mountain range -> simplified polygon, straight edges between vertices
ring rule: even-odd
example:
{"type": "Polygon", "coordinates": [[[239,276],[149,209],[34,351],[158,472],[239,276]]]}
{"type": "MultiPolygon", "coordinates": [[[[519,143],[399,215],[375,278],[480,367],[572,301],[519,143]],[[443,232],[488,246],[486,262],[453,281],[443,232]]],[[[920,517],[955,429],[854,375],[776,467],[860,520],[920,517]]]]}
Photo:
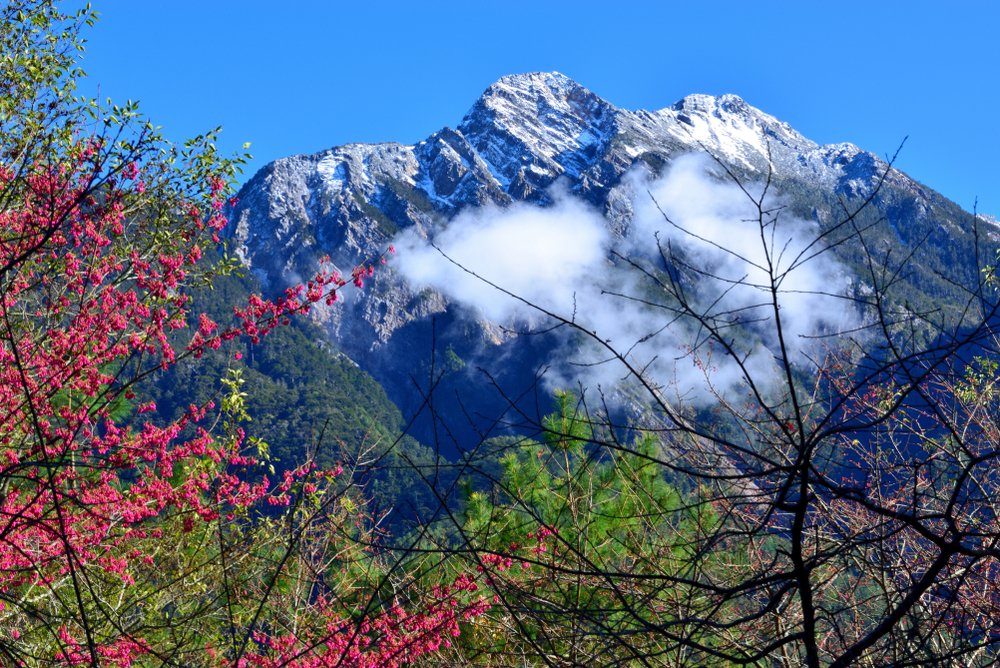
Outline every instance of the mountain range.
{"type": "MultiPolygon", "coordinates": [[[[518,400],[529,410],[555,383],[535,382],[565,354],[566,337],[527,333],[545,329],[545,323],[516,310],[496,311],[455,289],[455,275],[423,280],[403,252],[431,243],[443,251],[449,228],[484,226],[511,211],[525,213],[569,209],[596,221],[607,267],[621,267],[635,250],[640,221],[659,180],[703,155],[695,166],[709,182],[736,184],[751,196],[765,187],[791,220],[822,235],[855,212],[862,226],[881,220],[867,251],[852,243],[831,243],[837,286],[858,296],[871,291],[871,269],[865,263],[872,248],[899,277],[896,298],[909,309],[938,309],[961,298],[955,285],[977,275],[997,238],[995,222],[968,213],[939,194],[891,167],[890,161],[848,143],[821,145],[734,95],[688,95],[671,106],[654,111],[620,109],[564,75],[553,72],[505,76],[489,87],[454,128],[446,127],[415,144],[352,144],[280,159],[264,167],[244,185],[231,212],[228,245],[266,292],[274,293],[313,274],[324,256],[346,274],[359,264],[379,261],[391,244],[400,248],[360,291],[331,306],[319,306],[312,314],[324,341],[376,379],[405,416],[425,414],[411,425],[412,434],[453,454],[470,437],[481,438],[516,420],[518,400]],[[449,425],[448,445],[435,425],[449,425]],[[426,410],[431,395],[435,410],[426,410]]],[[[561,256],[558,246],[542,259],[571,267],[571,249],[561,256]]],[[[511,290],[533,277],[514,261],[507,261],[519,275],[511,290]]],[[[573,307],[562,305],[571,320],[581,306],[573,289],[573,307]]],[[[574,377],[566,370],[556,372],[559,384],[573,384],[574,377]]],[[[516,242],[526,253],[533,245],[529,236],[516,242]]],[[[482,248],[482,254],[499,253],[498,248],[482,248]]]]}

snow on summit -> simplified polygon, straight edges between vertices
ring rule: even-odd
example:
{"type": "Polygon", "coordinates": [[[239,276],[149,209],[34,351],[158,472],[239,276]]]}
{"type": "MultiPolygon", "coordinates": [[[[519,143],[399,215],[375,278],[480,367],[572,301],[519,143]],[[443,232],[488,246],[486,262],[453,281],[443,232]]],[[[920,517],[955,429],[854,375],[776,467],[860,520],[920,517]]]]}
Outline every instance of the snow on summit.
{"type": "MultiPolygon", "coordinates": [[[[951,248],[964,233],[962,211],[897,171],[888,172],[878,157],[849,144],[820,146],[735,95],[688,95],[669,107],[655,111],[621,109],[557,71],[505,76],[488,87],[456,127],[445,127],[416,144],[349,144],[310,155],[291,156],[271,163],[244,185],[232,214],[230,248],[270,290],[282,290],[292,277],[311,276],[320,257],[328,256],[345,274],[365,258],[376,258],[404,234],[413,241],[437,237],[456,227],[481,232],[489,227],[491,216],[501,221],[521,212],[532,224],[502,229],[520,258],[528,245],[557,254],[548,263],[563,268],[571,243],[585,238],[575,226],[588,219],[610,240],[623,240],[642,226],[638,196],[690,154],[711,154],[735,176],[749,183],[772,174],[776,190],[792,193],[805,223],[820,225],[841,213],[841,199],[865,195],[884,176],[886,214],[902,242],[922,230],[933,248],[951,248]],[[555,217],[569,200],[579,206],[566,221],[555,217]],[[551,235],[545,244],[541,229],[570,231],[551,235]],[[507,233],[511,228],[526,233],[517,240],[507,233]]],[[[420,289],[409,282],[390,261],[381,281],[338,308],[316,308],[314,315],[335,342],[359,363],[377,362],[380,347],[404,346],[401,334],[454,307],[446,289],[420,289]]],[[[473,348],[476,339],[500,346],[511,334],[496,322],[484,320],[455,339],[473,348]]],[[[482,251],[490,259],[502,258],[500,242],[491,240],[482,251]]],[[[715,162],[705,160],[708,181],[716,180],[715,162]]],[[[923,259],[928,267],[939,267],[934,257],[923,259]]]]}
{"type": "MultiPolygon", "coordinates": [[[[654,111],[620,109],[558,71],[506,75],[487,88],[456,127],[443,129],[412,146],[395,143],[342,145],[310,156],[294,156],[273,162],[247,183],[235,214],[234,236],[240,249],[251,240],[262,249],[270,238],[280,244],[298,243],[302,248],[340,243],[344,258],[362,256],[397,230],[414,225],[423,228],[451,218],[464,208],[491,205],[506,207],[519,200],[542,204],[551,202],[550,188],[559,178],[566,179],[570,190],[602,208],[614,228],[625,226],[631,213],[621,189],[623,176],[638,166],[655,171],[682,154],[710,152],[749,175],[774,170],[827,187],[836,187],[843,178],[851,178],[852,190],[861,187],[880,162],[870,154],[852,155],[818,146],[778,119],[759,111],[735,95],[688,95],[670,107],[654,111]],[[268,206],[250,206],[265,198],[268,206]]],[[[256,270],[271,261],[244,249],[241,254],[256,270]]]]}

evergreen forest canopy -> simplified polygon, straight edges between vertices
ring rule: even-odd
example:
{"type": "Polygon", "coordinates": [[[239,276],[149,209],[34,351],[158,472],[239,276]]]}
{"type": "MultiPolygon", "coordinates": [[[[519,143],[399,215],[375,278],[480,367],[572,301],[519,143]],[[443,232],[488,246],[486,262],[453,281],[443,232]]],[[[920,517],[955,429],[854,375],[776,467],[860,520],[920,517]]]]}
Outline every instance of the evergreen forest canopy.
{"type": "MultiPolygon", "coordinates": [[[[842,215],[793,252],[776,233],[783,212],[740,174],[720,167],[746,196],[759,248],[720,250],[754,258],[754,272],[734,279],[667,242],[649,257],[618,257],[635,276],[635,298],[659,309],[666,325],[699,332],[690,349],[713,399],[706,409],[671,395],[628,355],[567,316],[546,312],[547,323],[603,348],[630,381],[624,392],[643,415],[641,427],[594,393],[556,392],[546,417],[518,413],[518,433],[484,432],[451,458],[406,436],[408,423],[377,384],[342,354],[320,343],[308,311],[378,278],[381,257],[359,258],[350,276],[321,265],[303,284],[268,298],[228,255],[221,237],[240,160],[217,155],[212,132],[177,147],[161,137],[132,104],[109,106],[76,96],[81,39],[95,15],[47,0],[16,0],[0,10],[0,653],[11,666],[757,665],[798,666],[993,664],[997,658],[998,497],[997,288],[988,249],[973,247],[975,271],[937,272],[949,303],[916,303],[905,277],[911,257],[882,252],[889,222],[870,211],[890,168],[869,192],[836,199],[842,215]],[[802,356],[783,311],[790,272],[846,246],[865,289],[837,298],[864,317],[851,331],[824,335],[802,356]],[[774,365],[753,364],[744,334],[749,313],[774,365]],[[711,384],[711,369],[734,368],[740,392],[711,384]],[[725,300],[734,291],[755,295],[752,307],[725,300]]],[[[460,359],[432,365],[420,409],[434,412],[434,384],[460,359]]]]}

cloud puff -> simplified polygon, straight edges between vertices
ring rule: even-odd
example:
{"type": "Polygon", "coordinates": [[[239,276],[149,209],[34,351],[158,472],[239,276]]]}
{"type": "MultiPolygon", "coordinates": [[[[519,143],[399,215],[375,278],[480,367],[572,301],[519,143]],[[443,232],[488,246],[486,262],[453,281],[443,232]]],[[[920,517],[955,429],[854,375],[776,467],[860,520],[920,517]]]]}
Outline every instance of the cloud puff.
{"type": "Polygon", "coordinates": [[[771,289],[774,278],[787,355],[793,364],[806,365],[818,346],[815,337],[854,325],[854,317],[841,298],[849,286],[847,274],[830,253],[816,255],[817,225],[785,215],[777,198],[766,199],[762,217],[753,192],[713,175],[712,163],[705,157],[687,156],[676,159],[659,180],[636,171],[625,182],[633,194],[633,218],[625,238],[612,237],[608,222],[589,205],[565,193],[554,192],[553,204],[545,208],[521,202],[505,209],[490,207],[463,211],[433,238],[433,246],[410,230],[397,239],[398,269],[415,287],[432,287],[493,321],[548,325],[541,313],[461,269],[458,265],[529,302],[577,323],[596,337],[570,336],[554,364],[553,384],[611,385],[627,374],[620,364],[610,360],[604,341],[626,357],[631,365],[682,400],[704,405],[718,396],[746,391],[748,374],[764,389],[775,376],[778,348],[771,289]],[[706,324],[715,324],[734,337],[729,355],[719,346],[705,345],[706,324]],[[663,278],[678,275],[689,299],[687,313],[675,296],[651,277],[663,278]]]}
{"type": "Polygon", "coordinates": [[[539,321],[538,311],[490,286],[488,281],[530,302],[561,313],[572,307],[574,293],[606,272],[609,234],[600,214],[584,203],[565,194],[557,194],[553,206],[544,208],[520,202],[504,210],[493,206],[461,212],[432,240],[435,247],[409,229],[394,242],[398,251],[395,265],[413,286],[433,288],[461,303],[476,309],[486,318],[502,322],[514,319],[534,323],[539,321]]]}
{"type": "Polygon", "coordinates": [[[825,250],[817,224],[794,217],[783,209],[780,195],[768,194],[758,205],[763,187],[752,183],[744,190],[733,182],[709,177],[713,165],[705,156],[691,155],[676,159],[664,178],[644,185],[638,177],[632,177],[634,191],[648,194],[634,203],[636,213],[630,243],[635,249],[657,237],[671,248],[698,275],[697,299],[704,314],[739,321],[755,333],[774,354],[780,353],[774,314],[775,289],[786,352],[792,364],[808,364],[807,356],[815,352],[817,337],[855,327],[857,319],[854,310],[844,299],[850,287],[849,274],[831,252],[825,250]]]}

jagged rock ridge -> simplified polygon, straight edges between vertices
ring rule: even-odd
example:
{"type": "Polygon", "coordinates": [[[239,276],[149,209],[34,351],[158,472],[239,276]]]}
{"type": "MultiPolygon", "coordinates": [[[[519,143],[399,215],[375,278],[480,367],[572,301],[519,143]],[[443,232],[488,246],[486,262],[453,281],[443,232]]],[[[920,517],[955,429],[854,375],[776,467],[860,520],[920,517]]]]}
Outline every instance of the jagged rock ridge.
{"type": "MultiPolygon", "coordinates": [[[[320,256],[329,255],[343,270],[381,251],[399,230],[413,226],[423,235],[464,208],[492,204],[503,207],[517,201],[549,203],[549,188],[558,180],[603,211],[611,229],[620,234],[630,221],[632,193],[623,177],[632,169],[643,168],[656,175],[678,155],[706,151],[741,178],[763,179],[767,174],[800,212],[822,223],[839,215],[846,201],[867,196],[886,167],[884,160],[851,144],[819,145],[734,95],[689,95],[669,107],[655,111],[620,109],[558,72],[505,76],[489,87],[455,128],[445,128],[416,144],[351,144],[308,155],[290,156],[267,165],[244,186],[232,216],[230,247],[271,290],[311,275],[320,256]]],[[[454,309],[440,293],[414,290],[389,269],[371,290],[349,298],[346,305],[316,310],[316,317],[339,346],[384,383],[401,380],[400,357],[420,355],[430,315],[454,322],[454,309]]],[[[947,260],[935,248],[969,245],[969,215],[938,194],[892,169],[874,205],[887,218],[901,243],[928,238],[930,251],[915,257],[915,265],[926,264],[928,277],[947,260]]],[[[443,335],[464,357],[507,340],[495,323],[464,324],[443,335]]]]}

